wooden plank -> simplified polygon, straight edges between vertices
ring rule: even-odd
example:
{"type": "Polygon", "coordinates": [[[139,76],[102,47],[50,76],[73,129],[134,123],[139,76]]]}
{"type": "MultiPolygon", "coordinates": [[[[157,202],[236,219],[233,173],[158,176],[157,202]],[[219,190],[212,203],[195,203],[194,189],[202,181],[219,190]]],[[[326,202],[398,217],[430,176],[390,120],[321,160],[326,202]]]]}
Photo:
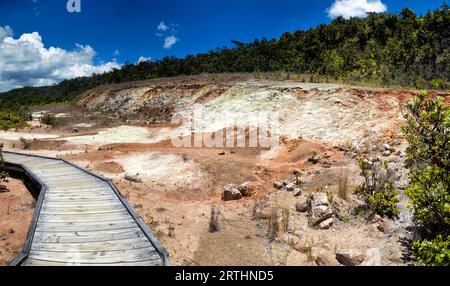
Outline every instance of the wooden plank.
{"type": "Polygon", "coordinates": [[[154,249],[137,249],[135,250],[128,250],[108,252],[101,252],[97,251],[93,252],[86,252],[82,253],[74,252],[57,252],[35,251],[31,251],[29,258],[50,261],[59,262],[84,263],[94,263],[98,264],[105,263],[111,264],[112,263],[118,263],[139,262],[151,260],[160,258],[154,249]]]}
{"type": "Polygon", "coordinates": [[[124,206],[120,205],[115,205],[113,206],[106,206],[88,207],[84,206],[72,207],[69,206],[64,208],[56,208],[52,206],[44,206],[43,205],[41,214],[65,214],[63,215],[72,214],[91,214],[102,213],[121,212],[125,212],[127,211],[124,206]]]}
{"type": "Polygon", "coordinates": [[[65,237],[99,237],[104,235],[115,234],[127,234],[140,232],[140,230],[137,225],[136,225],[131,224],[121,229],[111,230],[97,230],[85,231],[81,230],[73,231],[69,231],[54,233],[41,232],[37,230],[36,233],[37,233],[42,236],[48,235],[52,236],[65,237]]]}
{"type": "Polygon", "coordinates": [[[119,219],[129,219],[130,217],[129,213],[123,212],[113,214],[108,214],[86,215],[60,215],[56,216],[52,215],[41,215],[38,223],[53,222],[85,222],[108,221],[113,221],[119,219]]]}
{"type": "Polygon", "coordinates": [[[97,194],[93,193],[91,194],[76,195],[74,194],[46,194],[46,197],[50,199],[72,199],[70,198],[76,199],[103,200],[114,199],[118,197],[111,193],[109,194],[97,194]]]}
{"type": "Polygon", "coordinates": [[[86,183],[88,182],[93,183],[104,183],[104,182],[96,178],[88,176],[89,175],[79,175],[75,176],[63,176],[52,178],[41,178],[42,180],[43,181],[49,184],[50,183],[59,183],[68,182],[72,184],[81,182],[86,183]]]}
{"type": "Polygon", "coordinates": [[[46,243],[34,243],[32,250],[40,251],[59,252],[65,252],[72,251],[83,252],[106,251],[117,251],[139,249],[146,248],[151,249],[153,247],[149,241],[145,238],[139,238],[137,239],[133,238],[131,239],[126,239],[117,241],[113,241],[92,243],[70,243],[56,244],[52,243],[48,244],[46,243]]]}
{"type": "Polygon", "coordinates": [[[80,203],[81,204],[62,202],[58,202],[48,203],[48,201],[44,201],[43,207],[49,207],[57,209],[62,208],[74,208],[93,207],[91,208],[100,207],[106,207],[123,206],[118,199],[113,202],[107,203],[103,202],[105,201],[96,202],[80,203]]]}
{"type": "Polygon", "coordinates": [[[102,187],[100,188],[93,188],[81,189],[73,190],[57,189],[53,188],[47,191],[48,194],[62,194],[71,193],[80,194],[85,193],[100,192],[104,192],[113,193],[111,189],[106,187],[102,187]]]}
{"type": "Polygon", "coordinates": [[[77,205],[81,205],[91,203],[95,204],[102,203],[102,202],[106,204],[109,203],[115,203],[119,202],[119,200],[115,198],[115,199],[104,200],[76,199],[64,199],[60,198],[54,199],[50,198],[46,198],[45,200],[46,202],[51,204],[56,203],[68,204],[77,205]]]}
{"type": "Polygon", "coordinates": [[[101,231],[116,230],[125,228],[130,227],[135,227],[138,225],[131,218],[126,220],[119,220],[112,222],[103,222],[105,223],[98,222],[84,223],[86,222],[72,223],[43,223],[39,225],[36,230],[38,232],[44,232],[48,233],[57,232],[69,232],[82,231],[86,232],[91,231],[101,231]]]}
{"type": "Polygon", "coordinates": [[[75,182],[71,182],[73,183],[55,183],[47,184],[50,189],[63,189],[69,191],[75,191],[81,189],[87,189],[91,188],[93,189],[102,188],[106,188],[108,185],[105,183],[96,183],[94,184],[90,183],[86,183],[86,184],[75,182]]]}
{"type": "Polygon", "coordinates": [[[121,240],[128,239],[144,238],[145,237],[141,231],[137,230],[132,230],[132,231],[117,233],[99,233],[94,236],[79,236],[73,235],[69,236],[65,233],[36,233],[34,239],[33,243],[57,243],[55,244],[64,243],[83,243],[104,242],[121,240]]]}
{"type": "Polygon", "coordinates": [[[87,264],[89,263],[81,264],[82,265],[71,263],[66,262],[44,261],[46,260],[30,259],[30,258],[22,265],[27,266],[52,266],[56,267],[73,266],[103,266],[118,267],[141,266],[161,266],[161,259],[156,259],[144,261],[137,262],[117,263],[107,263],[99,264],[93,263],[87,264]]]}

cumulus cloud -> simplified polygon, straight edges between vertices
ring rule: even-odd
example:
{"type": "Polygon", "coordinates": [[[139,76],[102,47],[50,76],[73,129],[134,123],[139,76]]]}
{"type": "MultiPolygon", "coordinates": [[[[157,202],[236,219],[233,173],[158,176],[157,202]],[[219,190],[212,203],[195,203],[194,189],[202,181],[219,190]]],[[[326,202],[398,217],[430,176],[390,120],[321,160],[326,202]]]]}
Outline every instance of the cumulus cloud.
{"type": "Polygon", "coordinates": [[[352,17],[365,17],[368,13],[373,12],[378,13],[382,13],[387,11],[387,6],[380,0],[335,0],[332,6],[326,10],[330,18],[335,18],[341,16],[348,19],[352,17]]]}
{"type": "Polygon", "coordinates": [[[164,21],[161,21],[159,25],[157,27],[157,33],[155,34],[157,37],[164,38],[163,48],[167,50],[172,48],[179,40],[176,36],[178,32],[177,27],[178,29],[178,25],[174,24],[167,24],[166,25],[164,21]]]}
{"type": "Polygon", "coordinates": [[[168,27],[163,21],[161,22],[160,23],[157,28],[157,30],[161,31],[165,31],[164,32],[168,30],[169,29],[169,25],[168,27]]]}
{"type": "Polygon", "coordinates": [[[0,25],[0,40],[1,42],[4,38],[13,36],[13,32],[11,28],[10,27],[10,26],[1,27],[0,25]]]}
{"type": "Polygon", "coordinates": [[[173,36],[167,36],[165,39],[164,46],[163,44],[164,49],[171,49],[179,40],[179,39],[172,35],[173,36]]]}
{"type": "Polygon", "coordinates": [[[69,79],[84,76],[88,76],[94,73],[104,73],[120,66],[117,62],[113,61],[96,65],[93,63],[96,53],[91,46],[77,44],[74,50],[69,51],[56,47],[45,48],[41,35],[37,32],[23,34],[17,39],[12,38],[12,29],[7,26],[5,27],[0,27],[0,91],[4,91],[25,86],[39,86],[55,84],[65,79],[69,79]]]}
{"type": "Polygon", "coordinates": [[[148,57],[141,56],[138,60],[137,62],[138,64],[142,62],[147,62],[152,60],[150,59],[152,58],[148,57]]]}

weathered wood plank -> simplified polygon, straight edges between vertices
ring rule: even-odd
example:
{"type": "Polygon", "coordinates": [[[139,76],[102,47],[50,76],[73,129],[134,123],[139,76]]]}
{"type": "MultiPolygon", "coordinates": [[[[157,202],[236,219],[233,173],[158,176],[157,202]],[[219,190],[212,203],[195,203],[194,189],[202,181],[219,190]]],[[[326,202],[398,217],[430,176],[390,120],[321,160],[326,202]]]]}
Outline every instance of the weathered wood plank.
{"type": "Polygon", "coordinates": [[[142,266],[160,266],[161,264],[161,259],[159,258],[155,259],[146,261],[135,262],[119,263],[101,263],[103,264],[90,263],[78,264],[65,262],[61,262],[49,261],[33,259],[27,259],[27,260],[24,264],[24,266],[54,266],[58,267],[63,266],[106,266],[115,267],[142,266]]]}
{"type": "Polygon", "coordinates": [[[129,231],[125,231],[120,233],[99,233],[94,236],[77,236],[73,234],[69,236],[70,233],[35,233],[34,243],[57,243],[55,244],[64,243],[85,243],[104,242],[121,240],[125,239],[138,238],[143,238],[145,237],[141,231],[133,230],[129,231]]]}
{"type": "Polygon", "coordinates": [[[137,239],[133,238],[131,239],[127,239],[115,241],[100,242],[94,243],[62,243],[58,244],[52,243],[34,243],[32,250],[40,251],[59,252],[66,252],[71,251],[84,252],[107,251],[117,251],[138,249],[147,248],[154,248],[146,238],[139,238],[137,239]]]}
{"type": "Polygon", "coordinates": [[[119,213],[110,214],[82,215],[84,214],[76,215],[48,215],[42,214],[39,219],[39,223],[54,222],[84,222],[107,221],[113,221],[119,219],[129,219],[130,217],[128,213],[124,212],[117,212],[119,213]]]}
{"type": "Polygon", "coordinates": [[[101,231],[116,230],[125,228],[136,227],[136,223],[131,219],[124,220],[119,220],[112,222],[104,222],[106,223],[94,222],[88,223],[84,222],[74,223],[47,223],[38,225],[36,231],[49,233],[56,232],[69,232],[82,231],[86,232],[91,231],[101,231]]]}
{"type": "Polygon", "coordinates": [[[72,207],[68,206],[63,208],[59,207],[60,208],[54,208],[56,207],[46,205],[42,207],[41,215],[42,214],[49,214],[53,215],[60,214],[68,215],[73,214],[93,214],[119,212],[126,212],[126,208],[120,205],[106,206],[105,205],[94,207],[78,206],[80,207],[72,207]]]}
{"type": "Polygon", "coordinates": [[[32,259],[36,259],[59,262],[61,261],[75,263],[116,263],[139,262],[155,259],[159,257],[155,250],[149,249],[143,248],[145,249],[125,250],[121,251],[103,252],[99,251],[91,252],[57,252],[35,251],[31,251],[30,256],[28,256],[32,259]]]}

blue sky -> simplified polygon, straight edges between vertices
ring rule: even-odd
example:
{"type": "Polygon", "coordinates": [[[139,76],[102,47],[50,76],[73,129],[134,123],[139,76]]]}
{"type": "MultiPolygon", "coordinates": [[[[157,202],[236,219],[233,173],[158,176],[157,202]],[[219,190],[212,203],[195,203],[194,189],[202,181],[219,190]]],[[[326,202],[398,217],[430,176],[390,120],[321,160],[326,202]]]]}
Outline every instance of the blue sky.
{"type": "MultiPolygon", "coordinates": [[[[122,64],[126,61],[135,62],[141,57],[159,59],[165,56],[183,56],[208,51],[215,48],[230,44],[231,39],[246,42],[263,37],[279,37],[283,32],[310,28],[322,23],[328,23],[332,18],[327,11],[334,4],[334,0],[307,1],[297,0],[161,0],[157,1],[147,0],[81,0],[81,13],[68,13],[66,9],[67,0],[0,0],[0,42],[5,39],[5,34],[17,40],[21,35],[37,32],[45,48],[58,47],[68,55],[79,53],[85,62],[94,66],[109,63],[122,64]],[[169,41],[167,46],[163,47],[167,37],[169,41]]],[[[342,6],[334,7],[334,13],[355,13],[349,5],[364,5],[378,10],[382,4],[388,12],[397,12],[407,6],[419,14],[440,7],[443,0],[336,0],[342,6]]],[[[0,90],[25,84],[38,85],[51,83],[52,80],[31,81],[19,84],[12,78],[12,73],[2,79],[0,74],[0,83],[5,85],[0,90]]],[[[86,71],[100,71],[86,67],[86,71]]],[[[104,67],[105,71],[114,65],[104,67]]],[[[24,64],[29,63],[24,58],[24,64]]],[[[0,67],[2,59],[0,54],[0,67]]]]}

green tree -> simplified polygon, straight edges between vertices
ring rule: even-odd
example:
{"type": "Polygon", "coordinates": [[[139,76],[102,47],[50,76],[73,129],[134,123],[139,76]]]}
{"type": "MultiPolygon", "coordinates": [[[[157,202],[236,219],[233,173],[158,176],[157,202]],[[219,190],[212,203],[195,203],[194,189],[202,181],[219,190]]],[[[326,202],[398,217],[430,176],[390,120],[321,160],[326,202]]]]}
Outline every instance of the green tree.
{"type": "Polygon", "coordinates": [[[414,253],[417,259],[428,265],[432,256],[438,261],[449,263],[449,259],[450,211],[450,120],[450,107],[445,105],[443,97],[432,97],[424,93],[406,104],[407,114],[406,113],[407,124],[403,127],[403,131],[409,143],[407,163],[410,170],[411,185],[405,190],[413,207],[415,222],[422,232],[423,240],[414,243],[414,253]],[[440,259],[443,254],[447,259],[440,259]],[[438,251],[439,247],[444,247],[438,251]]]}

